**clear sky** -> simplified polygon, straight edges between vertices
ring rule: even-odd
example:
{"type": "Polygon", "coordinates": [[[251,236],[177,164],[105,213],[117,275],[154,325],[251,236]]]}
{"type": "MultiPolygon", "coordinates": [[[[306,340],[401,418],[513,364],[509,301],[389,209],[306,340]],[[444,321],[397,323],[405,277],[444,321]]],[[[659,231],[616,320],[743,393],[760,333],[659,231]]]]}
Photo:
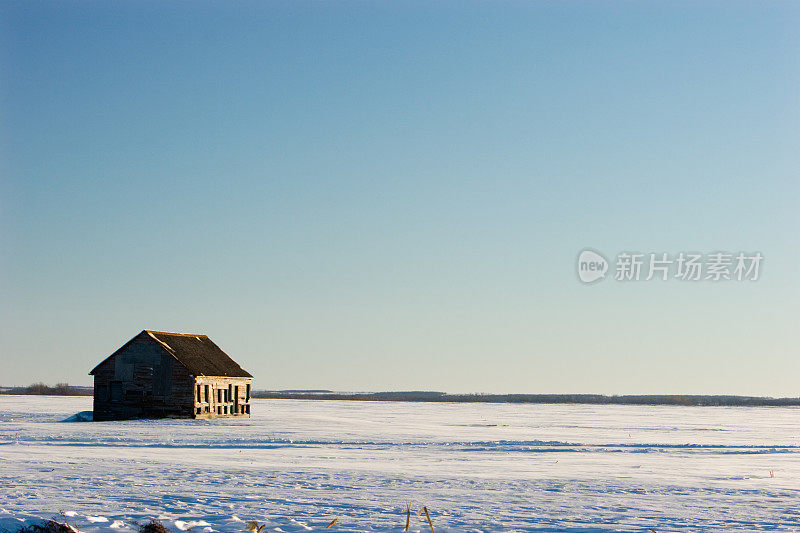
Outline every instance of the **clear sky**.
{"type": "Polygon", "coordinates": [[[255,388],[326,388],[340,390],[440,390],[454,392],[718,393],[800,396],[800,320],[800,3],[779,1],[595,2],[13,2],[1,1],[0,15],[0,385],[64,381],[88,385],[90,368],[143,329],[206,333],[256,377],[255,388]],[[618,282],[609,278],[588,286],[576,278],[576,256],[585,247],[603,252],[611,261],[618,252],[759,251],[765,257],[758,282],[618,282]]]}

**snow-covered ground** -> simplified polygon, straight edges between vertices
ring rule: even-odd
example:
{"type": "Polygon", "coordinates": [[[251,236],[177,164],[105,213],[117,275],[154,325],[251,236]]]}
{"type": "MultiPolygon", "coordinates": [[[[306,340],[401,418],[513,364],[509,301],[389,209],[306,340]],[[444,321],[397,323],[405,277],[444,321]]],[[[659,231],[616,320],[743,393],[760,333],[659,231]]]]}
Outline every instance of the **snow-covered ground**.
{"type": "MultiPolygon", "coordinates": [[[[243,532],[248,519],[268,524],[263,531],[301,531],[322,529],[337,517],[332,531],[403,531],[406,503],[416,510],[427,505],[436,531],[638,531],[800,531],[800,408],[736,408],[396,403],[328,401],[255,400],[250,420],[173,420],[110,422],[61,422],[77,412],[91,409],[91,398],[0,396],[0,528],[18,529],[21,519],[48,518],[63,512],[80,531],[128,531],[151,518],[159,518],[171,530],[243,532]]],[[[426,521],[414,513],[410,530],[429,531],[426,521]]]]}

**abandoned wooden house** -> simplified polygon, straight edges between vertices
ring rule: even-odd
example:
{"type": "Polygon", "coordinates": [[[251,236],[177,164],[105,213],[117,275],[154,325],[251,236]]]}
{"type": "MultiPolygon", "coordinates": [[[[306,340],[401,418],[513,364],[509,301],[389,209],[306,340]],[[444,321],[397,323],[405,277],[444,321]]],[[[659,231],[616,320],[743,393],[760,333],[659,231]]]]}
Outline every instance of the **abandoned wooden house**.
{"type": "Polygon", "coordinates": [[[252,375],[245,371],[205,335],[172,333],[144,330],[99,364],[89,374],[94,376],[94,421],[140,418],[178,417],[184,418],[250,417],[250,407],[252,375]]]}

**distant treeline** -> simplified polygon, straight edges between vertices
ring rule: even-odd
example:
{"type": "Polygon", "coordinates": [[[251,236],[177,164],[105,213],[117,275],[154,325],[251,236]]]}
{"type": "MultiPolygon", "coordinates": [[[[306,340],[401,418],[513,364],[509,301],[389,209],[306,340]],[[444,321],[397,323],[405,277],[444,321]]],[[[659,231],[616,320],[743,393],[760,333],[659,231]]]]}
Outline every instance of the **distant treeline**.
{"type": "Polygon", "coordinates": [[[47,395],[76,396],[92,395],[93,392],[92,387],[76,386],[69,385],[68,383],[59,383],[54,386],[50,386],[42,382],[38,382],[28,386],[18,387],[5,387],[0,389],[0,393],[9,394],[47,395]]]}
{"type": "Polygon", "coordinates": [[[325,391],[282,391],[253,391],[253,398],[282,399],[381,401],[481,403],[524,403],[549,404],[664,405],[699,406],[800,406],[800,398],[780,398],[720,395],[622,395],[576,394],[449,394],[441,392],[423,391],[356,393],[325,391]]]}
{"type": "MultiPolygon", "coordinates": [[[[437,402],[472,403],[519,403],[542,404],[654,405],[713,406],[800,406],[800,398],[781,398],[723,395],[610,395],[588,394],[451,394],[435,391],[343,392],[322,389],[318,390],[257,390],[252,393],[252,398],[271,399],[333,400],[372,401],[437,402]]],[[[40,382],[24,387],[0,387],[0,394],[58,395],[65,396],[92,396],[93,388],[89,386],[73,386],[66,383],[58,383],[54,387],[40,382]]]]}

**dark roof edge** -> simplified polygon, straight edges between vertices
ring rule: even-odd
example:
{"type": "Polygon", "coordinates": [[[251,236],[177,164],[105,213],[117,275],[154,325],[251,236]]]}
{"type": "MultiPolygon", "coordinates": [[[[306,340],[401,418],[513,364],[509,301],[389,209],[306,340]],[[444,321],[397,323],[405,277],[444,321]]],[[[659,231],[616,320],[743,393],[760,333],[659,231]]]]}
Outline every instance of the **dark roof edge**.
{"type": "Polygon", "coordinates": [[[182,333],[172,332],[152,330],[143,330],[142,333],[154,334],[159,335],[157,334],[177,336],[196,337],[208,337],[204,334],[182,333]]]}
{"type": "Polygon", "coordinates": [[[119,352],[125,348],[141,335],[147,331],[143,329],[143,331],[137,334],[123,345],[99,363],[90,371],[88,375],[93,375],[98,369],[101,366],[107,361],[113,357],[119,352]]]}
{"type": "Polygon", "coordinates": [[[184,363],[177,359],[174,354],[165,347],[162,342],[161,342],[150,334],[152,330],[143,330],[128,341],[122,346],[116,350],[93,368],[89,373],[89,375],[94,375],[94,374],[100,366],[123,350],[135,340],[144,334],[148,334],[151,339],[155,340],[158,346],[166,353],[172,357],[182,365],[185,367],[184,363]]]}

